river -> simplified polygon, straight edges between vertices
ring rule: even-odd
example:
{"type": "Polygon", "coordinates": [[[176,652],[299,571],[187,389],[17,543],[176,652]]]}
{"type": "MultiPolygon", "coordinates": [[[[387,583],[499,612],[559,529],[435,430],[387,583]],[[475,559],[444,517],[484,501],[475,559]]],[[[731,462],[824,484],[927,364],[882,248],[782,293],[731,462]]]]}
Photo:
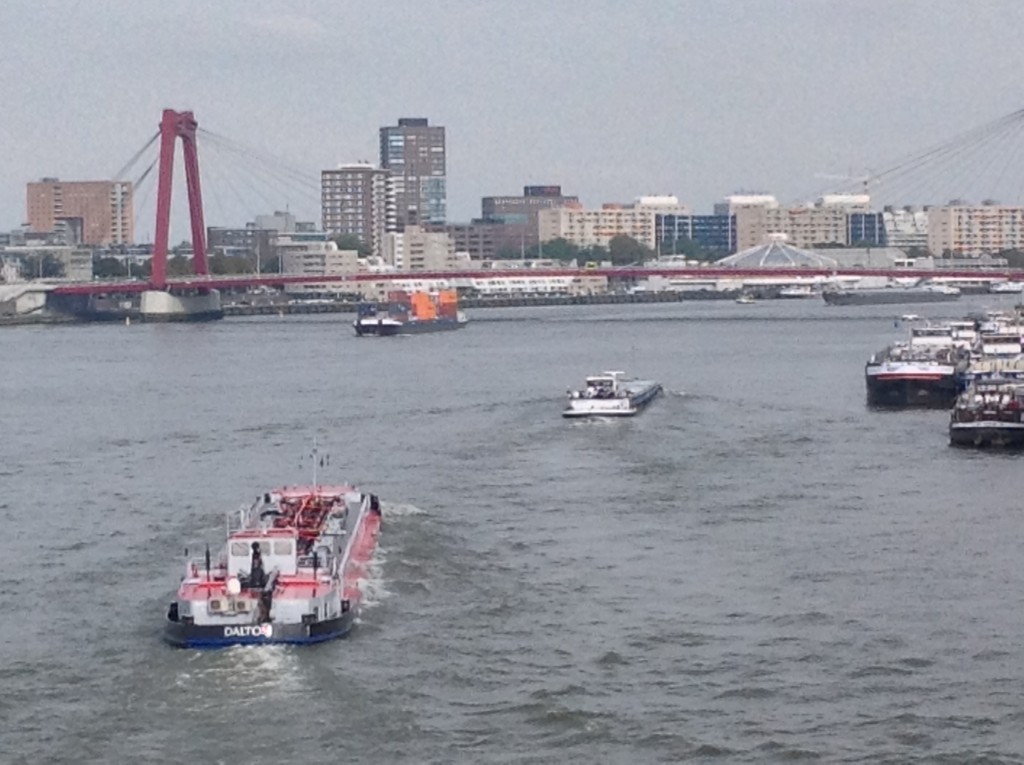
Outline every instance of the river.
{"type": "MultiPolygon", "coordinates": [[[[835,308],[813,301],[726,302],[477,310],[462,332],[387,339],[356,339],[345,315],[235,319],[202,325],[97,325],[9,328],[0,333],[0,760],[7,762],[385,763],[678,762],[1024,762],[1024,580],[1021,455],[951,449],[945,411],[874,412],[865,406],[863,363],[899,333],[891,306],[835,308]],[[271,486],[308,480],[313,437],[332,458],[322,477],[348,480],[383,497],[385,523],[361,619],[349,638],[315,647],[182,651],[159,640],[164,612],[178,581],[184,551],[222,540],[224,514],[271,486]],[[590,373],[612,367],[663,381],[667,393],[635,420],[573,423],[559,418],[565,390],[590,373]]],[[[986,304],[971,297],[955,305],[913,306],[922,315],[952,316],[986,304]]]]}

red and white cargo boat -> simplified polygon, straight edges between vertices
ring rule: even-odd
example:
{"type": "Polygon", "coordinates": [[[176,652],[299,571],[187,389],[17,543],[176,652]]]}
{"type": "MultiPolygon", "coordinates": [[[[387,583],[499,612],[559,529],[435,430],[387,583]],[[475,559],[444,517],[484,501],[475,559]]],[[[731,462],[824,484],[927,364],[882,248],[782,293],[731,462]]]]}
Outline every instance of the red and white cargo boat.
{"type": "Polygon", "coordinates": [[[165,639],[174,646],[201,648],[241,644],[316,643],[344,636],[352,628],[363,593],[361,589],[367,566],[376,546],[381,522],[380,502],[375,495],[362,493],[350,485],[315,485],[278,488],[262,495],[249,507],[229,516],[226,545],[214,559],[208,547],[204,559],[189,560],[175,599],[169,606],[165,627],[165,639]]]}

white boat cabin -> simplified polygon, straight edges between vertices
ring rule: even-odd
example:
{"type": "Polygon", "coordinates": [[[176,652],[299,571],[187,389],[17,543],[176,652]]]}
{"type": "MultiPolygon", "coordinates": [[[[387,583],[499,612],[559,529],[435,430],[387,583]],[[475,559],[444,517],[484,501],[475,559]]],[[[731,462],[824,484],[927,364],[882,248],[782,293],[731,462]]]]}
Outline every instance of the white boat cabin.
{"type": "Polygon", "coordinates": [[[628,395],[627,391],[622,389],[621,383],[625,376],[623,371],[608,371],[598,375],[586,377],[584,389],[571,393],[573,398],[600,399],[622,398],[628,395]]]}
{"type": "Polygon", "coordinates": [[[228,541],[228,575],[236,577],[249,575],[252,564],[254,545],[258,546],[264,572],[268,573],[276,569],[281,575],[294,575],[297,571],[297,535],[293,529],[282,529],[278,530],[249,530],[232,534],[228,541]]]}

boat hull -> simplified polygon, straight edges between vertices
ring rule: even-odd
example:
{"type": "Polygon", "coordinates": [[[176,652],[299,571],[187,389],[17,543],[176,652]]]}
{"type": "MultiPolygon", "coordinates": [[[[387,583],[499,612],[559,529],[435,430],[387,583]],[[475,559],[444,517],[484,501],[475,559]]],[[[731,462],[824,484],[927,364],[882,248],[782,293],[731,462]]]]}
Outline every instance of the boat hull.
{"type": "Polygon", "coordinates": [[[866,374],[867,402],[870,406],[900,408],[918,407],[927,408],[949,408],[955,402],[959,387],[956,374],[942,374],[910,376],[890,376],[866,374]]]}
{"type": "Polygon", "coordinates": [[[461,329],[466,325],[468,321],[446,318],[440,318],[432,320],[403,322],[387,321],[372,319],[363,319],[354,321],[354,328],[357,336],[391,336],[420,334],[461,329]]]}
{"type": "Polygon", "coordinates": [[[969,423],[953,423],[950,427],[950,445],[957,446],[982,448],[1011,449],[1024,448],[1024,423],[1010,423],[995,421],[977,421],[969,423]]]}
{"type": "Polygon", "coordinates": [[[622,399],[574,399],[562,413],[564,418],[583,418],[624,417],[635,416],[654,400],[662,391],[662,386],[656,383],[622,399]],[[601,406],[607,402],[608,406],[601,406]]]}
{"type": "Polygon", "coordinates": [[[351,631],[356,613],[351,610],[336,618],[312,624],[283,624],[275,623],[232,626],[187,624],[167,618],[164,630],[164,640],[173,646],[184,648],[222,648],[237,645],[291,644],[295,645],[314,644],[346,636],[351,631]]]}
{"type": "Polygon", "coordinates": [[[926,290],[917,291],[913,290],[889,289],[885,290],[867,290],[825,291],[821,294],[826,304],[843,306],[850,305],[905,304],[920,303],[948,302],[958,300],[961,294],[926,290]]]}

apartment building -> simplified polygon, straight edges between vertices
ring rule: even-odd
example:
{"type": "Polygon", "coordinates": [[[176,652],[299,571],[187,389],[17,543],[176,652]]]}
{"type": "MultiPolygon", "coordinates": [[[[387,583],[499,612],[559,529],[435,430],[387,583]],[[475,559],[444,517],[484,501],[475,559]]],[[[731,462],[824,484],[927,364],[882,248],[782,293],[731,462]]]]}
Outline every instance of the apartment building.
{"type": "Polygon", "coordinates": [[[851,214],[870,214],[870,198],[866,195],[837,195],[825,195],[812,204],[789,207],[780,206],[771,196],[731,202],[730,208],[736,219],[737,250],[741,251],[766,243],[770,234],[783,233],[792,246],[803,249],[810,249],[819,245],[850,246],[850,235],[861,235],[869,229],[877,234],[880,225],[873,221],[870,226],[862,220],[851,228],[851,214]]]}
{"type": "Polygon", "coordinates": [[[927,232],[928,250],[935,256],[949,255],[965,257],[975,257],[995,254],[1004,250],[1024,248],[1024,206],[990,204],[977,206],[965,205],[952,205],[928,208],[927,213],[927,232]]]}
{"type": "Polygon", "coordinates": [[[395,230],[397,224],[395,195],[389,171],[375,167],[367,163],[344,164],[335,169],[321,171],[321,182],[322,228],[331,235],[354,235],[369,247],[373,256],[380,256],[383,248],[383,237],[386,232],[395,230]]]}
{"type": "Polygon", "coordinates": [[[597,246],[606,247],[613,238],[620,235],[627,235],[653,250],[656,246],[655,225],[656,212],[652,208],[607,204],[596,210],[586,210],[576,206],[569,206],[539,210],[538,215],[539,240],[544,242],[562,238],[570,243],[582,248],[597,246]]]}
{"type": "Polygon", "coordinates": [[[27,222],[32,232],[52,232],[62,227],[67,231],[67,243],[100,246],[134,243],[133,187],[129,181],[81,181],[63,182],[56,178],[45,178],[40,181],[28,183],[26,189],[27,222]]]}

